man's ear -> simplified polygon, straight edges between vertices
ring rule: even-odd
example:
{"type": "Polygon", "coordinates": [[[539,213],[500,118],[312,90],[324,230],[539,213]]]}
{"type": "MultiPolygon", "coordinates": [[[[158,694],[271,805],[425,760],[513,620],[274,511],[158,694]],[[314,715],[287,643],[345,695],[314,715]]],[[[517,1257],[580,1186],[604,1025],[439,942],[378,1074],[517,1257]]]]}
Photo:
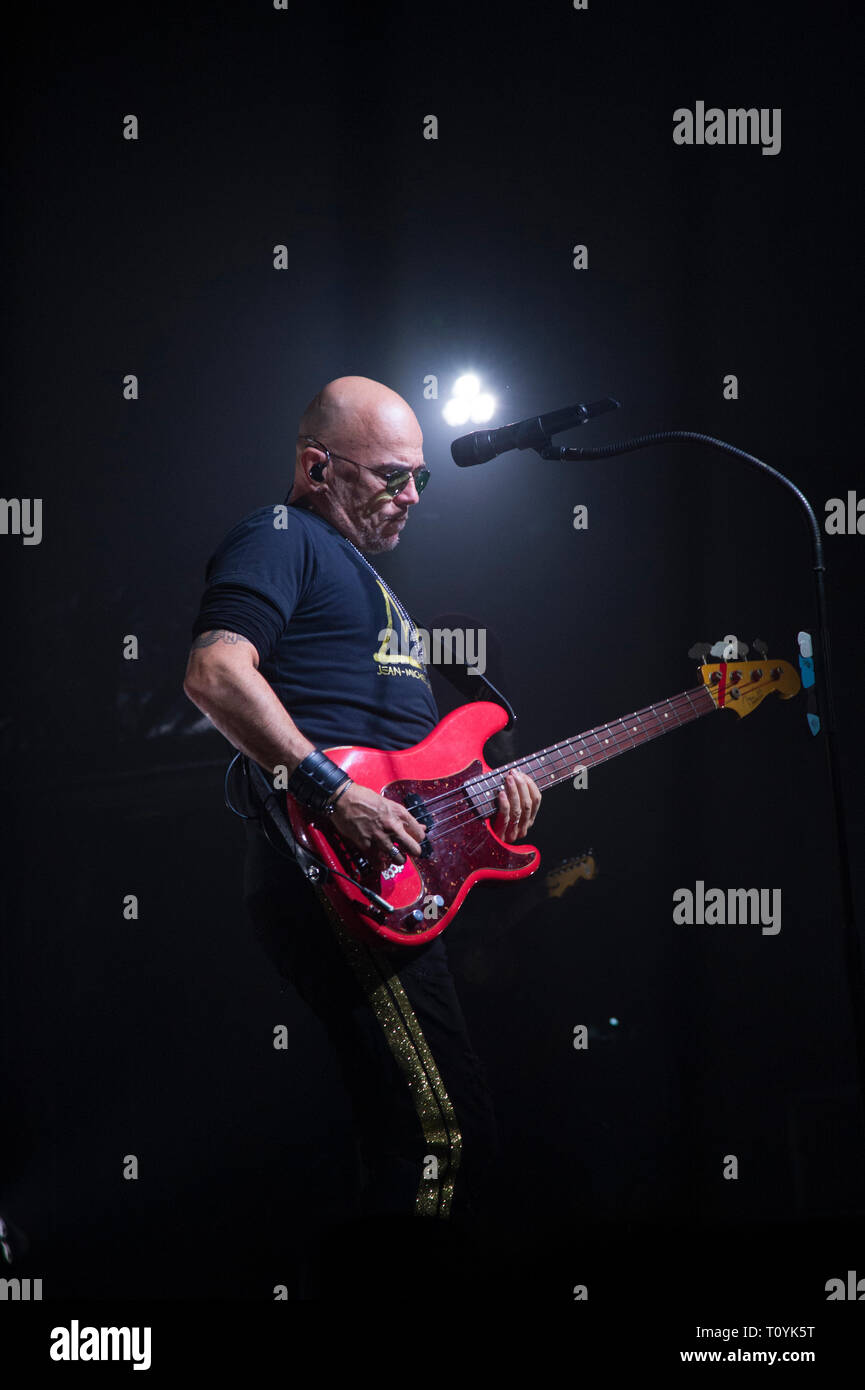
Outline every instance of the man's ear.
{"type": "Polygon", "coordinates": [[[318,457],[322,451],[310,446],[304,449],[300,456],[301,465],[310,481],[321,484],[324,480],[324,469],[328,460],[318,457]],[[309,462],[308,455],[313,461],[309,462]]]}

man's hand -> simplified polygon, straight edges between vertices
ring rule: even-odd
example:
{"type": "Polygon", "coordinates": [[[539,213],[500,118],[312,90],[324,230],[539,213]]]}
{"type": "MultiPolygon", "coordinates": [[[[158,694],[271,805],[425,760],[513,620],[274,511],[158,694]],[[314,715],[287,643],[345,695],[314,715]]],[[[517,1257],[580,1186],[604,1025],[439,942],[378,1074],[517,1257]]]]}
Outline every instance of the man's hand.
{"type": "Polygon", "coordinates": [[[421,852],[421,843],[427,834],[426,827],[415,819],[405,807],[355,783],[351,785],[340,795],[331,819],[339,835],[359,849],[370,862],[383,869],[397,863],[405,863],[405,852],[418,857],[421,852]],[[398,844],[402,852],[394,851],[394,843],[398,844]]]}
{"type": "Polygon", "coordinates": [[[498,795],[498,813],[492,827],[495,834],[509,844],[519,839],[524,839],[535,819],[541,802],[541,793],[531,776],[512,769],[507,774],[504,785],[498,795]]]}

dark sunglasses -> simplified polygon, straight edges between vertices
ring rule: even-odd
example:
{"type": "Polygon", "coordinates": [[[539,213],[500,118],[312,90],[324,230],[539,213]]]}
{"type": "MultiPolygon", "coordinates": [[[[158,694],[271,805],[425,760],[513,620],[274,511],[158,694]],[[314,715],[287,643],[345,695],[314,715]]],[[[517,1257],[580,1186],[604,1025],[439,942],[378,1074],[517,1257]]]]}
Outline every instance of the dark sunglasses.
{"type": "Polygon", "coordinates": [[[392,498],[397,496],[407,485],[413,476],[416,489],[420,496],[430,479],[430,470],[423,465],[415,470],[403,468],[393,468],[384,473],[378,473],[375,467],[361,464],[350,458],[333,453],[319,441],[309,436],[303,437],[325,453],[328,462],[333,458],[337,458],[374,473],[382,483],[385,492],[392,498]]]}

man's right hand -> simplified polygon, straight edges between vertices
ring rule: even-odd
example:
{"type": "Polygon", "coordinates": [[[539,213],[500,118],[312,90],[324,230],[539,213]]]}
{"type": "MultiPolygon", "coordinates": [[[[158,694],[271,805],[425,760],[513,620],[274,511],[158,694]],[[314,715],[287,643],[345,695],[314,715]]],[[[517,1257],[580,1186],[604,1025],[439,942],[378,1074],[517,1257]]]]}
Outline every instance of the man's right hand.
{"type": "MultiPolygon", "coordinates": [[[[316,748],[299,730],[275,692],[258,671],[259,655],[252,642],[231,631],[213,630],[202,634],[194,641],[183,690],[230,742],[265,769],[300,761],[316,748]]],[[[375,865],[384,868],[404,861],[404,854],[419,855],[426,830],[404,807],[362,786],[352,783],[339,797],[332,818],[336,831],[375,865]],[[399,857],[393,851],[394,842],[401,847],[399,857]]]]}
{"type": "Polygon", "coordinates": [[[405,807],[353,782],[340,796],[331,818],[336,830],[342,838],[359,849],[372,864],[382,868],[405,861],[405,852],[418,857],[421,852],[421,843],[427,833],[426,827],[415,819],[405,807]],[[395,842],[403,852],[398,855],[394,848],[395,842]]]}

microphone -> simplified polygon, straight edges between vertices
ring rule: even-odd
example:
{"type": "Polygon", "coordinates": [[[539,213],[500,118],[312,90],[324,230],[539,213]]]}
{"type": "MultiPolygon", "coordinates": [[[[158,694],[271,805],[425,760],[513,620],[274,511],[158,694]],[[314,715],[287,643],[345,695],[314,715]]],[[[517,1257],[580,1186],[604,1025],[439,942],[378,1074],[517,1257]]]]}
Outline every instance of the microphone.
{"type": "Polygon", "coordinates": [[[489,430],[476,431],[453,441],[451,447],[452,458],[459,467],[466,467],[484,463],[503,453],[517,449],[539,449],[548,444],[551,436],[582,424],[594,417],[620,407],[620,403],[610,396],[589,404],[580,404],[489,430]]]}

